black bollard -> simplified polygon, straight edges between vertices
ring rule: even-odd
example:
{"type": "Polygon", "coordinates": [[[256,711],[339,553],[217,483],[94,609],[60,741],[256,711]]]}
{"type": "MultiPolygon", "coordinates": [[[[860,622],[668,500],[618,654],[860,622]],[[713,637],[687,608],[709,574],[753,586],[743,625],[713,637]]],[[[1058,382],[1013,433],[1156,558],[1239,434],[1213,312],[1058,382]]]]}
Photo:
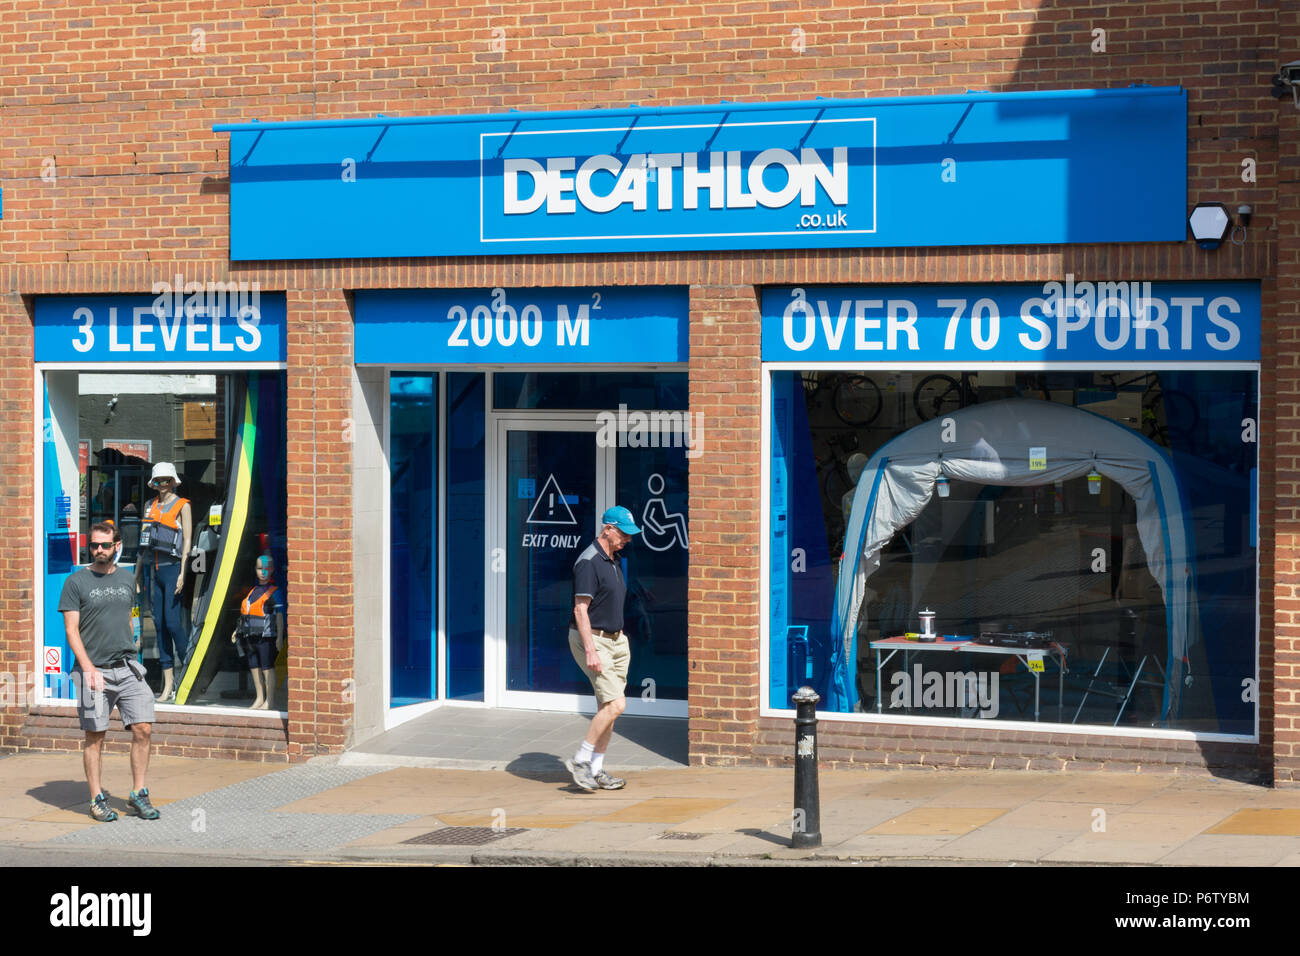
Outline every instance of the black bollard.
{"type": "Polygon", "coordinates": [[[793,697],[796,707],[796,744],[794,790],[794,812],[792,818],[792,848],[821,847],[816,729],[817,721],[815,706],[820,697],[812,688],[803,685],[793,697]]]}

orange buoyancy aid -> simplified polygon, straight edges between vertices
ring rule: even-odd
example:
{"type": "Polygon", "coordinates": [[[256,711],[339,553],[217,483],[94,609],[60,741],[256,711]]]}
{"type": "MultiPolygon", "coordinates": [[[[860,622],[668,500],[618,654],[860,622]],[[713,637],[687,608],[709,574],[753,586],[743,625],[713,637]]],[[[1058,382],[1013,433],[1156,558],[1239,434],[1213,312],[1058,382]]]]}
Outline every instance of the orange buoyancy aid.
{"type": "Polygon", "coordinates": [[[181,526],[181,514],[184,507],[189,503],[188,499],[177,496],[169,506],[165,509],[160,506],[158,497],[152,500],[146,510],[145,520],[141,535],[140,546],[178,558],[180,557],[183,544],[183,530],[181,526]]]}
{"type": "Polygon", "coordinates": [[[248,639],[273,639],[276,635],[273,618],[278,603],[274,599],[278,590],[273,582],[262,585],[257,585],[250,590],[241,603],[240,612],[240,629],[243,636],[248,639]]]}

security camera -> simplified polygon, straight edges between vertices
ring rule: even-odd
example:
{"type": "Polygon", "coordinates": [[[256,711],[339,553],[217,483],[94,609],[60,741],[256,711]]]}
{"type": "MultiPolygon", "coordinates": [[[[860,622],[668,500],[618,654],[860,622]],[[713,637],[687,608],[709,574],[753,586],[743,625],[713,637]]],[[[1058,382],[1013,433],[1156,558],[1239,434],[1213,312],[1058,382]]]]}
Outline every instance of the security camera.
{"type": "Polygon", "coordinates": [[[1300,59],[1283,65],[1279,69],[1278,73],[1271,78],[1271,85],[1270,94],[1278,99],[1285,99],[1289,92],[1298,109],[1300,109],[1300,59]]]}

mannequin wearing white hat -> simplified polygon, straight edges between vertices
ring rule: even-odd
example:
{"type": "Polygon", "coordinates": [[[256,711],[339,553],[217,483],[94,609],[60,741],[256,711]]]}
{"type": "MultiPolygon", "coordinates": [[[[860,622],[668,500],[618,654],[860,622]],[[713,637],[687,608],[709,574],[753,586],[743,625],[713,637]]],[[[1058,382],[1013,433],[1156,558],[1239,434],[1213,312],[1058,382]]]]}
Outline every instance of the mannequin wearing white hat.
{"type": "Polygon", "coordinates": [[[173,699],[175,666],[184,662],[187,646],[187,636],[184,631],[181,597],[185,581],[185,558],[189,553],[192,537],[191,503],[174,492],[181,480],[171,462],[160,462],[154,466],[149,484],[159,493],[146,507],[141,531],[140,554],[136,566],[136,591],[140,591],[145,564],[151,568],[150,604],[159,646],[160,661],[164,683],[158,700],[167,701],[173,699]]]}

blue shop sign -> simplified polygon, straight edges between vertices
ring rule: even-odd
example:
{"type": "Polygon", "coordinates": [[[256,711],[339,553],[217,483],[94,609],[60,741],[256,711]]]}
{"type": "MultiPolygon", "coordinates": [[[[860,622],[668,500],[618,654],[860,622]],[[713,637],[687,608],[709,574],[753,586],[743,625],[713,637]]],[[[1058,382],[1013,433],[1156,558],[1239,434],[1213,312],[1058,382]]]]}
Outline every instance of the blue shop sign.
{"type": "Polygon", "coordinates": [[[1185,238],[1187,97],[1180,88],[1114,89],[779,103],[762,103],[470,116],[216,125],[231,135],[231,259],[248,260],[702,250],[786,249],[1174,241],[1185,238]]]}
{"type": "Polygon", "coordinates": [[[34,323],[34,354],[37,362],[111,363],[115,362],[206,363],[281,362],[285,356],[286,302],[284,293],[262,293],[243,282],[168,285],[153,295],[49,296],[37,298],[34,323]]]}
{"type": "Polygon", "coordinates": [[[568,364],[576,363],[631,364],[679,363],[688,361],[688,289],[681,287],[605,287],[557,289],[358,290],[355,294],[355,361],[359,364],[568,364]]]}
{"type": "Polygon", "coordinates": [[[1260,360],[1261,292],[1257,282],[1192,283],[1188,282],[1084,281],[1068,275],[1064,280],[1039,284],[768,288],[762,295],[762,360],[790,362],[854,361],[859,362],[1071,362],[1084,361],[1215,362],[1260,360]]]}

